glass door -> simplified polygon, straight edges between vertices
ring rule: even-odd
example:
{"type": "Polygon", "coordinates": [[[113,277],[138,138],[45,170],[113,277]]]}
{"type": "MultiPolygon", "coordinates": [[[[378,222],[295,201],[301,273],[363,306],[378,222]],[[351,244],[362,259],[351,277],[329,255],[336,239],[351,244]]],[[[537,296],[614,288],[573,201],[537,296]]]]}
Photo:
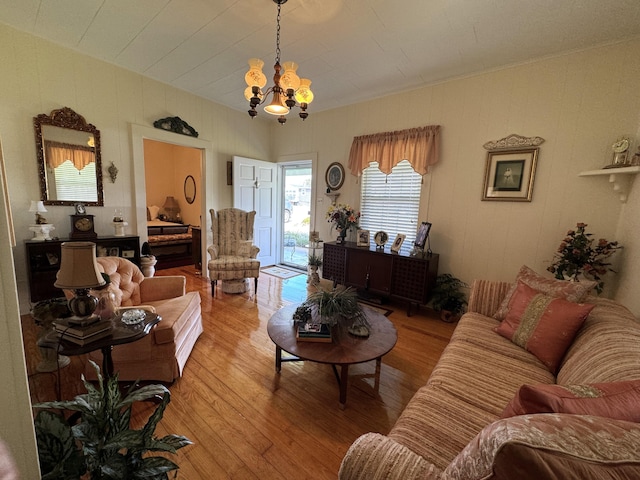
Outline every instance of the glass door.
{"type": "Polygon", "coordinates": [[[281,264],[306,270],[308,261],[308,251],[310,224],[312,166],[311,161],[300,161],[302,162],[290,163],[282,166],[282,215],[281,264]]]}

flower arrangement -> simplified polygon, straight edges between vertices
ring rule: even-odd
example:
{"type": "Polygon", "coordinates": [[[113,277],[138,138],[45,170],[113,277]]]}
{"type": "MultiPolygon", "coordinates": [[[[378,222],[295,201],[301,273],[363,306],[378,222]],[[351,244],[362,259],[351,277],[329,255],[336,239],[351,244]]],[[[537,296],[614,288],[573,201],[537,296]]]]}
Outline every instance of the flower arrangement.
{"type": "Polygon", "coordinates": [[[358,226],[358,222],[361,214],[349,205],[347,204],[339,204],[337,205],[331,205],[328,210],[326,216],[328,222],[332,223],[335,228],[346,235],[346,230],[352,226],[358,226]]]}
{"type": "Polygon", "coordinates": [[[594,239],[591,238],[592,234],[584,232],[588,224],[577,223],[576,230],[569,230],[566,237],[559,246],[554,258],[554,262],[546,269],[554,274],[556,279],[570,279],[578,281],[579,274],[598,283],[595,288],[598,293],[602,293],[604,286],[603,276],[609,271],[615,272],[606,260],[618,250],[623,247],[616,241],[610,242],[605,239],[601,239],[594,245],[594,239]]]}

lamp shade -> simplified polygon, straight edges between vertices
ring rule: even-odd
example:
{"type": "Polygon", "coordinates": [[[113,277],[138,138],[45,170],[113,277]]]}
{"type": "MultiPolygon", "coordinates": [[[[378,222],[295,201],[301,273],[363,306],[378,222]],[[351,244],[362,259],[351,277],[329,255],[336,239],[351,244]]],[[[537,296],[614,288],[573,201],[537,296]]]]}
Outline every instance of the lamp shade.
{"type": "Polygon", "coordinates": [[[96,258],[96,244],[91,242],[64,242],[61,246],[61,255],[60,266],[54,286],[58,288],[75,290],[80,289],[88,289],[102,286],[106,283],[99,270],[96,258]]]}
{"type": "Polygon", "coordinates": [[[43,213],[47,212],[46,208],[44,206],[43,201],[31,201],[29,210],[28,211],[32,213],[43,213]]]}
{"type": "Polygon", "coordinates": [[[178,203],[173,196],[167,196],[163,208],[168,211],[179,210],[179,206],[178,203]]]}

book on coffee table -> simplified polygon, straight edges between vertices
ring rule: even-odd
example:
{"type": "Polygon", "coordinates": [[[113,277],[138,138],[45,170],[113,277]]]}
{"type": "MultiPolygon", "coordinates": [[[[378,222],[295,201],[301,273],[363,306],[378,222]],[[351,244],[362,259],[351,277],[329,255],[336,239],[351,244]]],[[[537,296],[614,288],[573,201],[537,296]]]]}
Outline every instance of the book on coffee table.
{"type": "Polygon", "coordinates": [[[296,337],[298,341],[319,342],[329,343],[332,341],[330,328],[327,324],[311,323],[307,323],[303,324],[297,324],[296,337]]]}
{"type": "Polygon", "coordinates": [[[84,326],[80,326],[66,319],[59,319],[54,322],[54,327],[56,332],[74,336],[74,337],[83,338],[111,328],[113,323],[109,320],[98,320],[97,322],[84,326]]]}
{"type": "Polygon", "coordinates": [[[61,332],[57,332],[58,338],[71,342],[80,346],[83,346],[105,337],[109,336],[112,332],[112,328],[111,327],[84,337],[79,337],[65,333],[61,332]]]}

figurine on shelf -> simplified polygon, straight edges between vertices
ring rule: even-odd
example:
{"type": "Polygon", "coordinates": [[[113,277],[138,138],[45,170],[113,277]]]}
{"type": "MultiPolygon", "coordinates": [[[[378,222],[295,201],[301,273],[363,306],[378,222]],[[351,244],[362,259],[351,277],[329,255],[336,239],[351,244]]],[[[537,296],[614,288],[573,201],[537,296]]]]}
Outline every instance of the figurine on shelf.
{"type": "Polygon", "coordinates": [[[638,146],[638,152],[635,153],[631,160],[630,166],[640,166],[640,146],[638,146]]]}

